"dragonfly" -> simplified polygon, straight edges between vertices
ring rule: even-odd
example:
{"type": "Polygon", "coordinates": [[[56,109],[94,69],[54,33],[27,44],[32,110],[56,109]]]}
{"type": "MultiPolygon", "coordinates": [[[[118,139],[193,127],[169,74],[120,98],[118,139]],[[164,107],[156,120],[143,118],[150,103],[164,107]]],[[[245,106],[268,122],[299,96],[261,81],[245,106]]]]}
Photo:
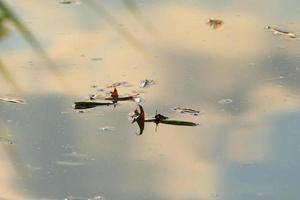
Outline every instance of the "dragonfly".
{"type": "Polygon", "coordinates": [[[111,93],[110,91],[110,96],[106,97],[100,97],[96,95],[92,95],[89,97],[89,101],[81,101],[73,103],[75,104],[74,108],[77,109],[88,109],[93,108],[99,106],[108,106],[113,105],[115,108],[119,100],[120,101],[140,101],[140,99],[138,97],[139,94],[124,96],[119,96],[118,92],[116,88],[114,88],[114,89],[111,93]],[[104,102],[100,102],[97,100],[104,100],[104,102]]]}
{"type": "Polygon", "coordinates": [[[138,124],[140,131],[137,135],[142,135],[145,127],[145,123],[147,122],[151,122],[156,124],[155,131],[157,131],[157,128],[159,124],[164,124],[180,126],[196,126],[200,124],[198,124],[193,122],[177,120],[169,119],[169,117],[163,115],[156,112],[155,116],[150,118],[145,118],[145,113],[143,108],[139,103],[139,107],[140,113],[137,109],[134,111],[134,115],[132,117],[133,119],[132,124],[136,122],[138,124]]]}

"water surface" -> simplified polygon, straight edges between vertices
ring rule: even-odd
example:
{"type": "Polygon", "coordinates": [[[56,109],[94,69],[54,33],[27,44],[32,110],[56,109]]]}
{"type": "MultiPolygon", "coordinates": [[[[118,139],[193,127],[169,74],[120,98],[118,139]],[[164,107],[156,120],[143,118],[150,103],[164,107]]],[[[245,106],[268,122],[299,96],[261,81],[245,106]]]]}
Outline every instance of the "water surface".
{"type": "Polygon", "coordinates": [[[0,182],[0,199],[63,199],[69,196],[86,197],[102,196],[106,199],[176,199],[184,200],[199,199],[203,200],[220,199],[242,200],[277,199],[298,199],[300,138],[299,134],[300,108],[299,103],[300,92],[299,87],[300,40],[271,34],[265,27],[269,25],[300,34],[298,0],[256,1],[142,1],[99,1],[85,0],[63,5],[59,1],[17,0],[3,1],[34,35],[52,63],[48,62],[32,49],[30,43],[10,21],[4,24],[9,30],[8,35],[0,38],[1,63],[8,74],[1,71],[0,86],[0,96],[12,96],[25,99],[27,104],[0,103],[0,159],[1,163],[0,182]],[[160,125],[155,133],[155,124],[146,124],[143,136],[137,136],[138,126],[127,119],[129,114],[137,105],[132,102],[123,102],[116,107],[100,107],[85,113],[75,112],[72,108],[73,102],[82,100],[88,95],[117,81],[127,81],[132,87],[117,87],[120,94],[130,93],[134,90],[144,90],[140,95],[147,116],[153,116],[156,110],[172,118],[200,123],[198,127],[180,127],[160,125]],[[172,111],[175,106],[189,107],[201,111],[199,116],[185,115],[172,111]],[[205,22],[210,18],[223,19],[224,25],[214,31],[205,22]],[[140,81],[147,78],[157,83],[146,89],[139,89],[140,81]]]}

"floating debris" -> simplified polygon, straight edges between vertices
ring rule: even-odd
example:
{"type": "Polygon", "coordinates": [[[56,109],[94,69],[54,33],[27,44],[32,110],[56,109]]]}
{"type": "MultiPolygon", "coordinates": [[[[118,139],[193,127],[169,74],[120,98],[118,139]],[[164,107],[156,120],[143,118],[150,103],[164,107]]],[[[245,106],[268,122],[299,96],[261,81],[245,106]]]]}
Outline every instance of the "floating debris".
{"type": "Polygon", "coordinates": [[[104,92],[106,91],[102,88],[99,88],[95,91],[100,92],[104,92]]]}
{"type": "Polygon", "coordinates": [[[189,108],[179,107],[174,107],[173,110],[182,114],[189,114],[194,116],[198,116],[200,113],[200,111],[189,108]]]}
{"type": "Polygon", "coordinates": [[[119,86],[127,87],[131,87],[131,85],[128,85],[130,84],[126,81],[121,81],[123,82],[117,82],[112,84],[106,87],[109,88],[115,88],[119,86]]]}
{"type": "Polygon", "coordinates": [[[286,78],[284,76],[281,76],[277,77],[269,78],[262,80],[265,81],[273,81],[280,80],[286,78]]]}
{"type": "Polygon", "coordinates": [[[68,153],[64,154],[64,156],[73,158],[83,160],[94,160],[94,158],[92,158],[85,154],[78,153],[74,151],[70,152],[72,153],[68,153]]]}
{"type": "Polygon", "coordinates": [[[89,87],[93,88],[97,88],[97,85],[92,85],[89,87]]]}
{"type": "Polygon", "coordinates": [[[64,161],[62,161],[58,160],[57,159],[56,164],[66,166],[81,166],[85,164],[81,162],[64,161]]]}
{"type": "Polygon", "coordinates": [[[142,99],[138,97],[135,97],[134,96],[133,101],[137,103],[141,103],[142,101],[142,99]]]}
{"type": "Polygon", "coordinates": [[[131,92],[134,94],[141,94],[146,92],[143,90],[132,90],[131,92]]]}
{"type": "Polygon", "coordinates": [[[224,105],[225,104],[229,104],[233,102],[233,100],[231,99],[222,99],[218,101],[218,103],[224,105]]]}
{"type": "Polygon", "coordinates": [[[93,57],[95,58],[91,58],[91,61],[102,61],[102,58],[98,57],[93,57]]]}
{"type": "Polygon", "coordinates": [[[116,129],[115,128],[115,127],[110,126],[107,126],[99,128],[100,131],[105,132],[110,132],[116,129]]]}
{"type": "Polygon", "coordinates": [[[63,0],[58,3],[63,4],[72,4],[74,2],[70,0],[63,0]]]}
{"type": "Polygon", "coordinates": [[[92,94],[88,96],[89,100],[91,100],[104,99],[105,97],[105,96],[101,94],[92,94]]]}
{"type": "Polygon", "coordinates": [[[72,150],[74,147],[70,144],[64,144],[60,146],[63,147],[61,148],[68,150],[72,150]]]}
{"type": "Polygon", "coordinates": [[[101,196],[96,196],[92,198],[80,197],[73,197],[71,196],[64,199],[65,200],[105,200],[105,198],[101,196]]]}
{"type": "Polygon", "coordinates": [[[155,84],[155,81],[154,80],[144,79],[146,80],[142,80],[140,83],[140,88],[145,88],[150,87],[150,86],[155,84]]]}
{"type": "Polygon", "coordinates": [[[297,35],[291,32],[286,31],[282,30],[269,26],[267,26],[266,29],[271,30],[269,31],[273,32],[274,35],[281,35],[289,37],[293,39],[297,38],[300,39],[300,38],[297,37],[297,35]]]}
{"type": "Polygon", "coordinates": [[[21,99],[17,99],[12,97],[0,97],[0,101],[11,103],[21,104],[25,104],[26,103],[25,100],[21,99]]]}
{"type": "Polygon", "coordinates": [[[207,23],[211,28],[216,29],[220,28],[224,23],[222,20],[218,19],[214,19],[210,18],[211,19],[208,19],[207,23]]]}
{"type": "Polygon", "coordinates": [[[75,109],[76,112],[81,113],[88,113],[92,111],[91,109],[83,109],[85,110],[81,109],[75,109]]]}
{"type": "Polygon", "coordinates": [[[77,4],[78,5],[82,3],[78,0],[62,0],[58,2],[61,4],[77,4]]]}
{"type": "Polygon", "coordinates": [[[29,164],[27,164],[26,167],[31,171],[37,171],[41,170],[41,167],[35,166],[33,166],[29,164]]]}
{"type": "Polygon", "coordinates": [[[16,143],[11,139],[2,137],[0,137],[0,138],[0,142],[1,144],[12,145],[16,143]]]}

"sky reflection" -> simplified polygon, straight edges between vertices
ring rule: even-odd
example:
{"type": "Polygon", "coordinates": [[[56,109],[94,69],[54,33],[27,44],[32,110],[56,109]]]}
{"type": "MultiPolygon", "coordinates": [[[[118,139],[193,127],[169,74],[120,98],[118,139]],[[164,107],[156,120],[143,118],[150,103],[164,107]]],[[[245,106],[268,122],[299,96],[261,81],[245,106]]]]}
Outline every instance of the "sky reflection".
{"type": "Polygon", "coordinates": [[[0,78],[1,95],[22,96],[28,101],[26,105],[0,104],[0,136],[10,133],[16,143],[12,145],[1,143],[0,148],[1,167],[0,176],[0,199],[63,199],[69,196],[91,197],[100,195],[108,199],[263,199],[297,199],[297,171],[300,161],[297,157],[299,150],[297,131],[299,114],[299,41],[273,35],[263,28],[267,25],[275,25],[299,34],[297,1],[211,1],[102,1],[100,6],[106,13],[98,16],[84,0],[80,5],[65,5],[55,1],[31,1],[10,0],[8,4],[35,35],[51,60],[55,62],[58,75],[49,72],[44,61],[33,52],[16,30],[12,28],[9,36],[2,39],[0,45],[1,61],[22,90],[22,94],[15,90],[5,78],[0,78]],[[153,116],[156,110],[172,118],[200,123],[198,127],[176,127],[160,124],[156,133],[154,124],[148,123],[142,136],[135,136],[136,129],[127,118],[136,105],[125,101],[116,107],[102,107],[86,113],[77,113],[72,110],[72,104],[95,91],[92,85],[102,88],[116,81],[127,81],[134,87],[119,87],[118,91],[123,94],[139,89],[139,82],[145,78],[152,79],[157,83],[141,94],[146,115],[153,116]],[[181,115],[171,110],[176,106],[185,106],[200,110],[200,116],[181,115]],[[205,23],[210,17],[223,19],[225,25],[214,31],[205,23]],[[64,88],[57,80],[57,75],[69,86],[64,88]],[[100,131],[105,126],[114,127],[110,132],[100,131]],[[221,102],[229,98],[227,103],[221,102]]]}

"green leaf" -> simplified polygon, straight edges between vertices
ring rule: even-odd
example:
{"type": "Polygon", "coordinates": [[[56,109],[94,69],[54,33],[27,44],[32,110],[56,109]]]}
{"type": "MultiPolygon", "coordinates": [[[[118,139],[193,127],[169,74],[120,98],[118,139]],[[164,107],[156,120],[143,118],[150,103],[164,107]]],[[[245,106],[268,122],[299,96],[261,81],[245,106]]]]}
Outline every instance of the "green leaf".
{"type": "MultiPolygon", "coordinates": [[[[172,125],[181,126],[195,126],[199,125],[199,124],[192,122],[187,121],[173,120],[165,119],[167,120],[160,120],[159,123],[172,125]]],[[[153,118],[147,118],[146,120],[145,118],[145,122],[151,122],[155,123],[155,119],[153,118]]]]}
{"type": "Polygon", "coordinates": [[[186,121],[172,120],[164,120],[160,121],[160,123],[165,124],[180,126],[197,126],[198,124],[191,122],[186,121]]]}

